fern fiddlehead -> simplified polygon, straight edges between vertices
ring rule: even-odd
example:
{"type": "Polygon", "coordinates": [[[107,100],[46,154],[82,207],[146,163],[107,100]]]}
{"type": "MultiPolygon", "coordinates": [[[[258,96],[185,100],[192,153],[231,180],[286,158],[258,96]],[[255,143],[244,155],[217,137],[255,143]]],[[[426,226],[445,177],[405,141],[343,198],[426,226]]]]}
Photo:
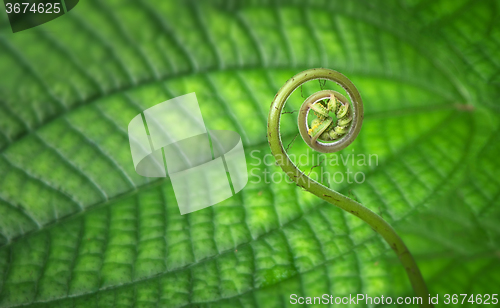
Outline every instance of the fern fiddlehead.
{"type": "Polygon", "coordinates": [[[272,153],[278,163],[283,170],[296,184],[324,200],[358,217],[370,225],[372,229],[379,233],[396,253],[405,269],[416,295],[422,298],[421,307],[433,307],[429,302],[427,286],[413,257],[404,243],[391,226],[378,215],[359,203],[323,185],[304,174],[290,159],[281,141],[280,129],[280,120],[283,109],[289,96],[298,88],[306,82],[317,79],[329,80],[335,82],[345,89],[352,103],[352,109],[346,97],[339,93],[331,90],[323,90],[315,93],[306,99],[299,110],[298,121],[299,131],[303,139],[312,149],[324,153],[328,153],[340,151],[352,143],[359,133],[363,118],[363,104],[359,93],[353,83],[341,73],[326,68],[317,68],[304,71],[296,75],[287,81],[277,93],[271,105],[268,120],[268,139],[272,153]],[[312,110],[317,117],[309,127],[308,120],[308,114],[312,110]],[[334,112],[337,117],[336,122],[329,114],[334,112]]]}

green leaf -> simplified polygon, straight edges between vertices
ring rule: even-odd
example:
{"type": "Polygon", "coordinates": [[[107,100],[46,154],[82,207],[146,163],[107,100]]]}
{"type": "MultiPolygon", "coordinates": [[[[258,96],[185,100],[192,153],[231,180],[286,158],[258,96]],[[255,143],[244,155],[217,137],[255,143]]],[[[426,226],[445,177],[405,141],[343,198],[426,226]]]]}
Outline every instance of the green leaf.
{"type": "MultiPolygon", "coordinates": [[[[1,15],[0,51],[0,307],[37,306],[41,307],[156,306],[278,307],[290,305],[290,295],[307,296],[366,294],[373,296],[412,296],[411,286],[390,247],[363,222],[285,181],[284,175],[272,161],[266,138],[267,113],[276,91],[294,74],[312,67],[328,67],[344,73],[358,88],[365,104],[365,119],[360,135],[354,143],[335,158],[312,154],[297,134],[295,110],[304,99],[295,92],[282,119],[283,141],[298,159],[303,152],[315,159],[300,163],[302,169],[330,178],[322,181],[379,213],[393,225],[415,256],[432,295],[439,294],[442,305],[444,294],[497,294],[500,274],[499,182],[500,122],[498,102],[500,91],[500,8],[495,1],[254,1],[250,2],[220,1],[186,3],[182,1],[83,1],[68,14],[44,25],[12,35],[5,13],[1,15]],[[139,112],[168,99],[195,91],[208,129],[231,129],[242,135],[251,180],[242,192],[219,204],[181,217],[169,179],[141,178],[133,169],[126,125],[139,112]],[[363,173],[364,183],[332,181],[335,172],[363,173]],[[372,156],[372,165],[359,164],[358,155],[372,156]],[[341,164],[348,154],[354,163],[341,164]]],[[[316,83],[304,87],[304,97],[321,86],[316,83]]]]}

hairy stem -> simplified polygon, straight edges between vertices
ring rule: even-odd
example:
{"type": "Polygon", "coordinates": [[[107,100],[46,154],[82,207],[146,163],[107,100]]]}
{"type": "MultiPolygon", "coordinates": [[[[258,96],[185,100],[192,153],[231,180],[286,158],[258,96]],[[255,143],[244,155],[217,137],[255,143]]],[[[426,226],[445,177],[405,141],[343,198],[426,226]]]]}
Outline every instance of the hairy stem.
{"type": "Polygon", "coordinates": [[[372,229],[379,233],[396,253],[406,271],[416,295],[422,298],[422,307],[433,307],[429,302],[429,293],[420,271],[413,257],[404,243],[393,228],[381,217],[359,203],[321,184],[310,178],[295,166],[287,154],[281,141],[280,126],[280,119],[285,103],[294,90],[310,80],[320,79],[334,81],[345,89],[350,98],[354,108],[352,125],[346,135],[338,141],[327,144],[318,142],[306,134],[301,135],[311,148],[323,152],[333,152],[341,150],[350,144],[357,136],[360,130],[363,117],[363,105],[358,91],[349,79],[336,71],[322,68],[316,68],[299,73],[286,82],[276,95],[270,109],[268,120],[268,139],[272,153],[283,170],[296,184],[324,200],[358,217],[370,225],[372,229]]]}

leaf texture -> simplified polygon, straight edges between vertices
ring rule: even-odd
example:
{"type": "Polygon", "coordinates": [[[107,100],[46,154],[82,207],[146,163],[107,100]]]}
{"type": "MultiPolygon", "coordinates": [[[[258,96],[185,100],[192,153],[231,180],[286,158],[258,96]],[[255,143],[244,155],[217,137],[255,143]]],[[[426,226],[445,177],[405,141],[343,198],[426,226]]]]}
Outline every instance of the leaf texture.
{"type": "MultiPolygon", "coordinates": [[[[289,77],[310,67],[328,67],[346,74],[360,90],[365,106],[365,120],[359,138],[340,155],[376,155],[376,165],[343,164],[336,166],[315,153],[302,170],[321,170],[321,174],[363,172],[365,183],[325,183],[381,214],[399,232],[417,259],[432,294],[495,293],[500,282],[499,163],[500,26],[498,20],[500,9],[496,1],[207,1],[88,1],[82,2],[68,14],[42,26],[12,35],[5,15],[1,15],[0,106],[0,307],[135,307],[240,307],[288,307],[290,294],[307,296],[363,294],[393,296],[412,295],[411,286],[390,247],[361,221],[286,182],[280,169],[272,161],[266,138],[268,108],[276,92],[289,77]],[[128,122],[143,110],[171,98],[190,92],[196,92],[207,128],[233,130],[242,135],[251,180],[242,192],[216,205],[181,217],[170,181],[136,175],[131,159],[127,133],[128,122]],[[276,183],[265,183],[265,177],[272,177],[276,183]]],[[[303,100],[297,90],[282,120],[283,143],[290,144],[290,154],[308,153],[307,147],[297,135],[295,110],[303,100]]],[[[304,96],[320,85],[304,87],[304,96]]]]}

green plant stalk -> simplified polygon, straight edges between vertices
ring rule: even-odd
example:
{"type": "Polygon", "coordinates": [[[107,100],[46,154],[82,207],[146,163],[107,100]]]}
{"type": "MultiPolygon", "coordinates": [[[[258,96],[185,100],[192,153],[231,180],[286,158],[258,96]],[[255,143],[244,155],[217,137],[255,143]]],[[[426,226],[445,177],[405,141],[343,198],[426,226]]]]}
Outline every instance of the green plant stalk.
{"type": "MultiPolygon", "coordinates": [[[[405,269],[416,295],[422,298],[421,307],[434,307],[429,302],[429,294],[425,282],[417,265],[409,250],[393,228],[380,216],[357,202],[315,181],[298,169],[288,156],[282,143],[279,129],[281,116],[285,103],[294,90],[310,80],[323,79],[334,81],[343,87],[349,95],[356,109],[351,129],[346,136],[331,146],[336,151],[341,150],[350,144],[357,136],[361,127],[363,115],[361,98],[358,91],[349,79],[336,71],[322,68],[316,68],[299,73],[289,80],[285,84],[277,93],[272,103],[268,119],[268,139],[272,153],[283,170],[296,184],[324,200],[358,217],[370,225],[374,231],[380,234],[389,245],[396,253],[405,269]]],[[[329,152],[334,152],[330,148],[329,152]]]]}

